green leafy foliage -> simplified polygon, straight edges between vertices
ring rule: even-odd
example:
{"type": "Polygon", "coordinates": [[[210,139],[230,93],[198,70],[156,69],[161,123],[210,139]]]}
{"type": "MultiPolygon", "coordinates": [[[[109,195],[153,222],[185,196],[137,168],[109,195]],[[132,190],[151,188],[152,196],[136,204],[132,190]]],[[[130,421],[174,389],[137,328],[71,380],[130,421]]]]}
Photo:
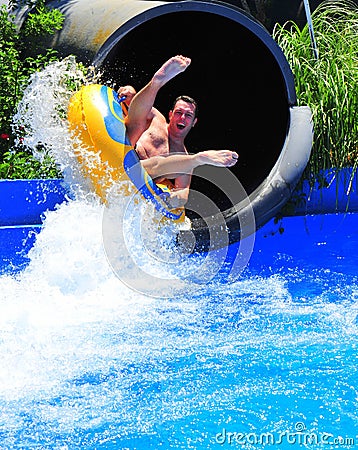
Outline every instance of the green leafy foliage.
{"type": "Polygon", "coordinates": [[[53,160],[46,154],[41,162],[34,158],[32,154],[25,150],[21,151],[17,150],[18,151],[7,151],[3,156],[2,162],[0,164],[0,178],[9,179],[17,179],[58,178],[59,174],[56,166],[53,160]]]}
{"type": "Polygon", "coordinates": [[[44,34],[52,34],[56,31],[60,30],[63,24],[64,18],[63,14],[57,9],[49,10],[45,5],[45,0],[41,0],[36,3],[34,12],[29,14],[22,30],[21,29],[21,34],[25,37],[32,37],[39,36],[43,37],[44,34]]]}
{"type": "MultiPolygon", "coordinates": [[[[52,34],[57,30],[61,29],[64,18],[61,12],[57,10],[51,10],[46,7],[44,0],[26,2],[32,9],[20,31],[15,27],[13,14],[9,13],[5,5],[0,5],[0,166],[0,177],[15,177],[24,178],[31,177],[35,169],[39,172],[39,177],[48,172],[48,167],[41,169],[29,152],[20,150],[18,156],[14,144],[18,137],[14,135],[12,128],[12,119],[31,74],[42,69],[49,63],[57,59],[57,53],[52,49],[40,50],[36,43],[38,37],[44,37],[52,34]],[[29,164],[25,164],[25,159],[29,157],[29,164]],[[20,163],[24,163],[23,172],[20,163]]],[[[11,0],[8,7],[13,8],[19,3],[11,0]]]]}

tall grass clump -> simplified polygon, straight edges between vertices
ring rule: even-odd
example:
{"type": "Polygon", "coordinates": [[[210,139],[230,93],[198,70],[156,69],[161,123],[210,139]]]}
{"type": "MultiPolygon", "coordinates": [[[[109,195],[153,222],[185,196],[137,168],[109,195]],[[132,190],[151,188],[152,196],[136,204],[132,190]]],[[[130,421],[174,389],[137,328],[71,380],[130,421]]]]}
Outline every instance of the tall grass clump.
{"type": "Polygon", "coordinates": [[[338,170],[345,167],[353,167],[352,175],[356,172],[358,167],[358,6],[351,0],[326,0],[312,13],[312,18],[318,53],[318,60],[314,55],[307,24],[302,30],[295,23],[289,22],[282,26],[276,25],[273,36],[282,49],[292,68],[295,78],[298,105],[308,105],[312,108],[315,133],[312,154],[304,176],[313,177],[312,181],[318,178],[322,171],[328,169],[338,170]]]}

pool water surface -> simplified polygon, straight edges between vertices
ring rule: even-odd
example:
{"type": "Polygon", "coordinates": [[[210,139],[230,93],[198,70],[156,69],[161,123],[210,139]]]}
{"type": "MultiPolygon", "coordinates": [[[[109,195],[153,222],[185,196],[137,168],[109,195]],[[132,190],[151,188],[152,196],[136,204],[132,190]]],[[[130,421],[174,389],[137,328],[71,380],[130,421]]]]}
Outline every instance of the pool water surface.
{"type": "Polygon", "coordinates": [[[257,233],[254,251],[247,268],[233,284],[212,282],[182,296],[152,298],[133,291],[121,283],[108,266],[104,257],[101,241],[97,237],[99,213],[93,205],[78,205],[74,202],[61,211],[50,212],[21,272],[11,270],[1,276],[0,352],[3,360],[0,371],[0,448],[97,449],[200,449],[233,448],[257,449],[270,448],[354,448],[358,443],[357,380],[358,285],[357,280],[358,218],[355,214],[283,218],[283,233],[271,222],[257,233]],[[86,226],[77,231],[74,225],[86,221],[86,226]]]}

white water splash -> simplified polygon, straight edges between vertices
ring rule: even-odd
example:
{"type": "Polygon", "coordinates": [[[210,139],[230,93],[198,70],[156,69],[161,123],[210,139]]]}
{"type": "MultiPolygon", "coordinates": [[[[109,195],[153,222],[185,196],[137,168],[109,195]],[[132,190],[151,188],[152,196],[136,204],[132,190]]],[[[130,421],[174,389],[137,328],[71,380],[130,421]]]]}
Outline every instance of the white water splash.
{"type": "Polygon", "coordinates": [[[19,104],[17,112],[13,119],[14,127],[24,136],[22,140],[23,144],[31,149],[33,154],[38,160],[42,161],[46,154],[50,154],[64,176],[64,180],[77,196],[81,196],[82,190],[84,195],[90,192],[90,185],[83,177],[76,159],[73,146],[73,140],[69,134],[67,118],[68,104],[73,92],[67,85],[79,86],[86,83],[85,74],[77,67],[75,57],[71,56],[61,61],[55,62],[49,65],[43,70],[32,75],[28,85],[25,90],[23,98],[19,104]]]}

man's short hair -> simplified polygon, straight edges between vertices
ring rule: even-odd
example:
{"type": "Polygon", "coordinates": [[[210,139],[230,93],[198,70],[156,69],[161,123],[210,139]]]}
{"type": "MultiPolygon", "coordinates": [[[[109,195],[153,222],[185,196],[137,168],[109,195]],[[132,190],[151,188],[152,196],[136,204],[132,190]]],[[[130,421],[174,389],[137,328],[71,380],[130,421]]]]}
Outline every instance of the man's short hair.
{"type": "Polygon", "coordinates": [[[181,100],[187,103],[194,105],[195,109],[194,113],[195,113],[194,119],[195,118],[198,116],[198,105],[196,101],[191,97],[186,95],[180,95],[180,96],[176,98],[173,104],[172,109],[173,111],[176,104],[179,100],[181,100]]]}

